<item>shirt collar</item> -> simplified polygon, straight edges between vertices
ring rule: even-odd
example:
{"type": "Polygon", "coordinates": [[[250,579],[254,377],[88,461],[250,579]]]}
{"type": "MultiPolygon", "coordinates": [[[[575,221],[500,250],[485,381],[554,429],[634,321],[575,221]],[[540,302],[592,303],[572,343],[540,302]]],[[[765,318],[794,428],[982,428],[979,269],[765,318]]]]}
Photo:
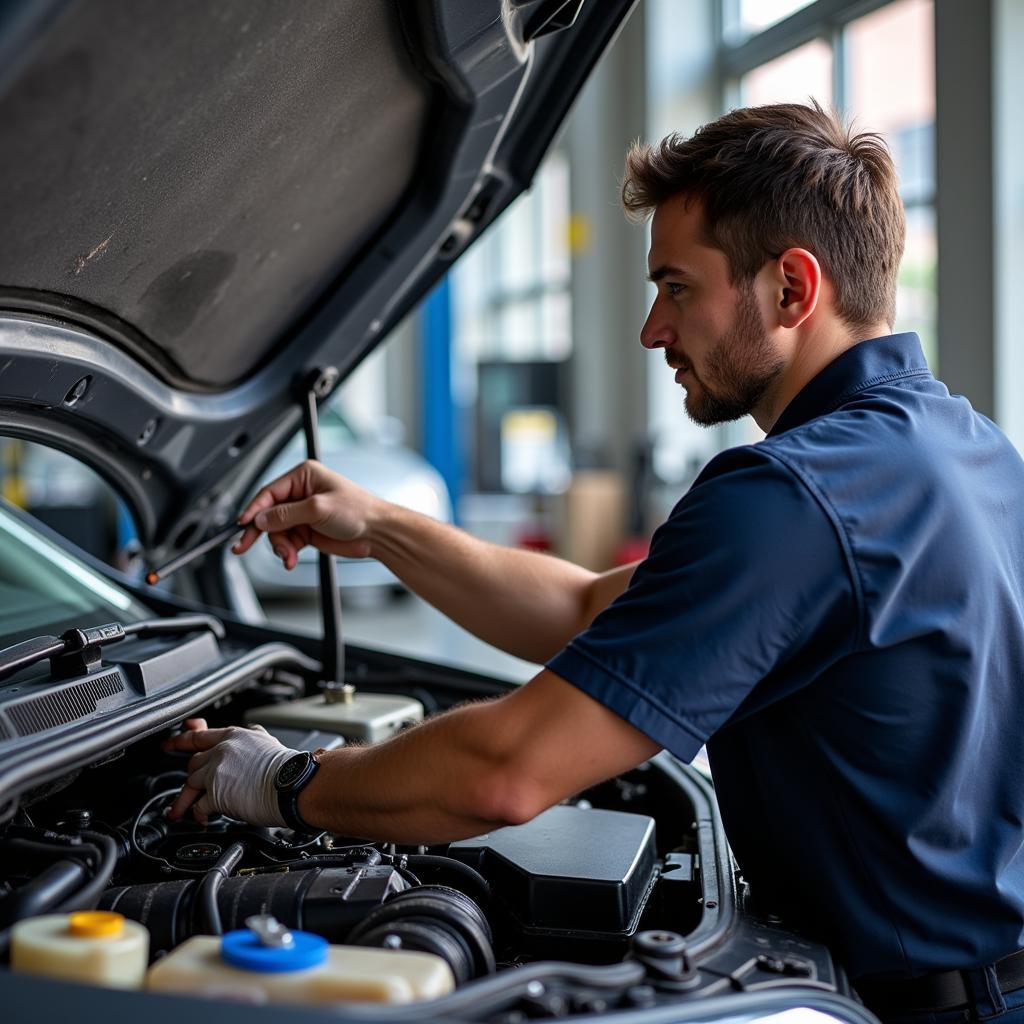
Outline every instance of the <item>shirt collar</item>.
{"type": "Polygon", "coordinates": [[[775,436],[831,411],[853,394],[875,384],[930,372],[917,334],[910,332],[884,336],[860,342],[845,351],[813,378],[787,405],[767,436],[775,436]]]}

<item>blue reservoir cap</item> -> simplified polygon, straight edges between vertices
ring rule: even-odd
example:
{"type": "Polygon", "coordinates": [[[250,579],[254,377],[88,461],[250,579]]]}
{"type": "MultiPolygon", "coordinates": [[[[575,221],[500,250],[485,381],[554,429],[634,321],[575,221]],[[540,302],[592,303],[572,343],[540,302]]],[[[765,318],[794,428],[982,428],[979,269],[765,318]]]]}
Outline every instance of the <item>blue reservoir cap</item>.
{"type": "Polygon", "coordinates": [[[319,965],[327,959],[328,942],[318,935],[296,931],[291,932],[293,944],[286,947],[276,947],[265,945],[256,933],[248,928],[229,932],[223,936],[221,947],[221,958],[227,964],[245,970],[264,973],[279,973],[303,970],[319,965]]]}

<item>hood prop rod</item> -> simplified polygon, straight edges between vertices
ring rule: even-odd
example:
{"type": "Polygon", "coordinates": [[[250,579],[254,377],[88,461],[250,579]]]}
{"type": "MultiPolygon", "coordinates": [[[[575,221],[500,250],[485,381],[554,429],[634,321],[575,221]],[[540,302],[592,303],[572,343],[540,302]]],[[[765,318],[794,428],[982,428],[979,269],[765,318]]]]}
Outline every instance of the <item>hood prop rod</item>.
{"type": "MultiPolygon", "coordinates": [[[[319,566],[319,602],[323,625],[322,659],[323,673],[322,685],[326,694],[343,687],[345,656],[341,625],[341,607],[336,564],[334,556],[321,552],[318,557],[319,566]]],[[[303,424],[308,459],[321,461],[321,455],[318,424],[318,402],[330,394],[338,380],[338,370],[332,366],[312,371],[301,383],[303,424]]]]}

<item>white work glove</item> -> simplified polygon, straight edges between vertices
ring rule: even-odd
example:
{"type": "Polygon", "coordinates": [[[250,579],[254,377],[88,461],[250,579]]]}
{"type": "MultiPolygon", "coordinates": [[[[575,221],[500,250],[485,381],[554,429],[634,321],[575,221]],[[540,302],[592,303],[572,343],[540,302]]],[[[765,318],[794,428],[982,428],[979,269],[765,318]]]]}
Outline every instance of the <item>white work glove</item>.
{"type": "Polygon", "coordinates": [[[179,820],[192,805],[197,821],[205,824],[209,816],[217,812],[254,825],[283,826],[287,824],[280,813],[274,781],[279,767],[297,752],[284,746],[261,726],[207,729],[205,719],[186,720],[186,729],[163,745],[166,750],[195,751],[188,764],[189,778],[170,809],[169,818],[179,820]]]}

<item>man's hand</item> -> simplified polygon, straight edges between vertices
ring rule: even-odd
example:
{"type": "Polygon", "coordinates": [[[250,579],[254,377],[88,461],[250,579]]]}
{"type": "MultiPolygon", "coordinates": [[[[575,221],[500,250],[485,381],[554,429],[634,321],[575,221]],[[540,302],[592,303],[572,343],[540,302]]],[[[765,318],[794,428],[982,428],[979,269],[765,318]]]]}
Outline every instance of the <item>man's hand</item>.
{"type": "Polygon", "coordinates": [[[239,523],[248,529],[232,549],[237,555],[247,551],[263,532],[267,533],[275,553],[289,570],[296,566],[300,549],[310,544],[325,553],[362,559],[371,555],[369,533],[371,522],[388,504],[315,461],[306,461],[261,489],[239,517],[239,523]]]}
{"type": "Polygon", "coordinates": [[[165,742],[164,749],[195,753],[188,763],[189,778],[169,810],[171,820],[179,820],[191,806],[195,817],[203,825],[215,811],[254,825],[282,826],[286,824],[279,811],[274,779],[281,764],[295,753],[266,732],[261,726],[208,729],[205,719],[190,719],[185,722],[185,731],[165,742]]]}
{"type": "Polygon", "coordinates": [[[269,532],[271,545],[287,570],[295,568],[302,547],[311,546],[326,554],[377,559],[411,591],[478,638],[518,657],[541,664],[558,652],[627,586],[635,566],[621,567],[600,575],[550,555],[504,547],[479,539],[448,523],[376,497],[315,461],[304,462],[259,491],[238,519],[247,530],[233,549],[237,555],[249,550],[262,532],[269,532]]]}

